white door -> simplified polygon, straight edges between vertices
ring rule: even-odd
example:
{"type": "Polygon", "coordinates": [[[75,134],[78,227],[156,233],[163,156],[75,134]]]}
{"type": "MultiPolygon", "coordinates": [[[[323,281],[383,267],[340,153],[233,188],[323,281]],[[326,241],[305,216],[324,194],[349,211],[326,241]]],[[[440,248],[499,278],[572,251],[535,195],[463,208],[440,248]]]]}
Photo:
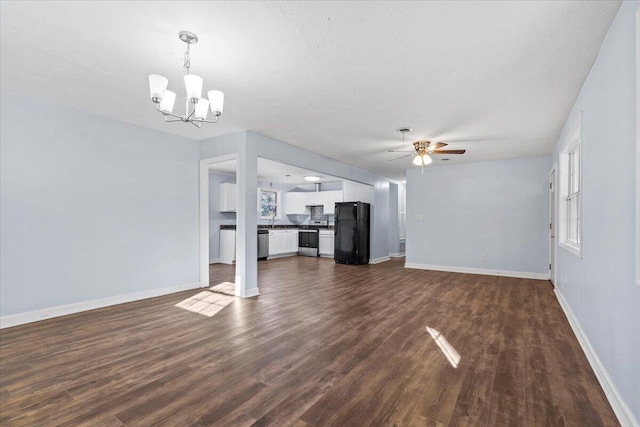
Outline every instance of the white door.
{"type": "Polygon", "coordinates": [[[556,172],[554,167],[550,175],[549,192],[550,219],[549,224],[549,280],[555,285],[555,262],[556,240],[556,172]]]}

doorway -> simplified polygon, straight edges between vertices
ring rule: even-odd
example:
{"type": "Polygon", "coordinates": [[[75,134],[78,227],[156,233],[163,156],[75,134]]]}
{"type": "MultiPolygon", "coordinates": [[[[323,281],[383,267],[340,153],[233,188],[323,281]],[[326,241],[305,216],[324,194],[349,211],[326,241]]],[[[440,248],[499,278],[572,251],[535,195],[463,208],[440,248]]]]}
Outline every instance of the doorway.
{"type": "MultiPolygon", "coordinates": [[[[200,283],[206,287],[224,282],[233,282],[236,275],[235,268],[236,249],[235,245],[235,206],[232,213],[226,211],[230,210],[222,207],[223,201],[222,193],[223,187],[219,182],[211,182],[210,172],[213,165],[237,160],[237,153],[200,160],[200,283]],[[219,249],[222,233],[226,231],[232,231],[230,242],[231,248],[230,265],[224,268],[218,251],[212,250],[212,244],[215,249],[219,249]],[[234,225],[227,230],[220,226],[228,223],[234,225]],[[233,274],[228,270],[233,269],[233,274]],[[218,265],[222,268],[214,268],[218,265]]],[[[234,201],[237,199],[235,184],[231,188],[227,189],[229,198],[234,201]]]]}

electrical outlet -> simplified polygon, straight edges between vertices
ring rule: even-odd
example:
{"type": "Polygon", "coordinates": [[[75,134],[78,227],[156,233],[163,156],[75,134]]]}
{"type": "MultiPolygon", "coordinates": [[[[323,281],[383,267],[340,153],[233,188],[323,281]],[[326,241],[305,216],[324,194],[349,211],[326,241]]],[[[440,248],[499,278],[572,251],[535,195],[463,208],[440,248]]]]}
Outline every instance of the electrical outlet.
{"type": "Polygon", "coordinates": [[[415,217],[415,219],[420,221],[423,220],[423,214],[416,214],[415,217]]]}
{"type": "Polygon", "coordinates": [[[486,262],[486,255],[481,255],[481,256],[480,258],[481,262],[486,262]]]}

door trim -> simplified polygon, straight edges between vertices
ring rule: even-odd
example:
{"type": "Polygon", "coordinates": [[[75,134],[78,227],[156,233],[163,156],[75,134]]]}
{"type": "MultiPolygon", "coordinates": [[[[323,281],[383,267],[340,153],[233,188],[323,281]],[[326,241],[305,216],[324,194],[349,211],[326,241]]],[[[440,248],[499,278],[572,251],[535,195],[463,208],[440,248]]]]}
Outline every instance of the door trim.
{"type": "Polygon", "coordinates": [[[549,185],[550,183],[549,192],[549,224],[554,224],[555,228],[555,237],[556,243],[552,250],[551,228],[548,229],[548,239],[549,263],[554,268],[549,270],[549,280],[555,288],[556,284],[557,270],[557,251],[558,247],[557,243],[558,235],[558,229],[557,218],[558,206],[557,171],[557,164],[554,164],[549,173],[549,185]],[[555,190],[555,200],[551,203],[553,194],[551,185],[555,190]]]}

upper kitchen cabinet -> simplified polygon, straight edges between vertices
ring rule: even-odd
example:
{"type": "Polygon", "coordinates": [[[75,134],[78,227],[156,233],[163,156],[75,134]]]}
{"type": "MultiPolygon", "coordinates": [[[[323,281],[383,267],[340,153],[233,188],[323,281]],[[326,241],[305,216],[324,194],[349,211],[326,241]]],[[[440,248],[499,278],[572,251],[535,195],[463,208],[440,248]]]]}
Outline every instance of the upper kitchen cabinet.
{"type": "Polygon", "coordinates": [[[323,203],[322,196],[323,192],[319,192],[313,191],[315,192],[312,192],[302,193],[305,194],[306,201],[306,205],[311,206],[318,206],[323,205],[323,203]]]}
{"type": "Polygon", "coordinates": [[[309,215],[308,206],[323,206],[323,210],[324,214],[333,214],[334,212],[335,203],[343,201],[343,191],[322,191],[320,192],[288,192],[286,195],[286,213],[290,215],[298,215],[302,214],[309,215]]]}
{"type": "Polygon", "coordinates": [[[335,209],[335,203],[342,202],[343,200],[343,191],[325,191],[320,193],[318,193],[322,195],[322,202],[324,214],[333,214],[335,209]]]}
{"type": "Polygon", "coordinates": [[[305,193],[301,192],[287,192],[286,195],[286,214],[291,215],[309,215],[309,211],[306,207],[305,193]]]}
{"type": "Polygon", "coordinates": [[[220,186],[220,212],[236,212],[237,208],[237,195],[236,184],[230,183],[221,183],[220,186]]]}

